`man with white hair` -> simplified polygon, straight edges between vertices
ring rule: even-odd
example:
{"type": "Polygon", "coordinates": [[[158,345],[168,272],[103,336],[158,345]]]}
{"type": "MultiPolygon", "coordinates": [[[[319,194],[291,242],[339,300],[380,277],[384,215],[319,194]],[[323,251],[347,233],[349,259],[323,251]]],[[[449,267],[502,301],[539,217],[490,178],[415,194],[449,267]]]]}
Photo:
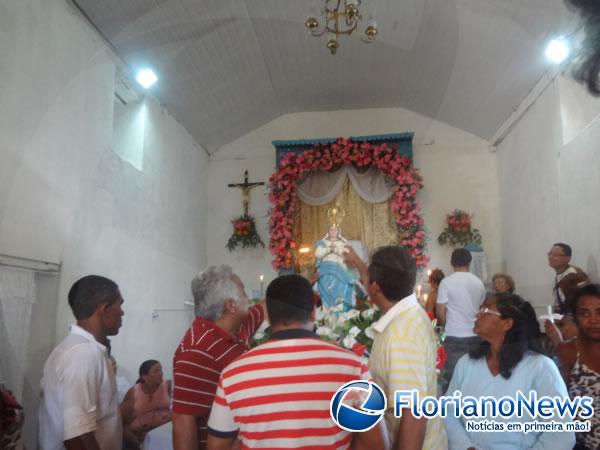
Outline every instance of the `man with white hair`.
{"type": "Polygon", "coordinates": [[[242,282],[229,266],[222,265],[209,267],[192,280],[191,286],[194,299],[196,318],[181,341],[174,355],[173,366],[174,389],[173,394],[173,441],[175,450],[196,450],[206,448],[206,426],[221,371],[236,358],[248,350],[249,341],[265,318],[264,308],[261,304],[248,308],[248,298],[242,282]]]}

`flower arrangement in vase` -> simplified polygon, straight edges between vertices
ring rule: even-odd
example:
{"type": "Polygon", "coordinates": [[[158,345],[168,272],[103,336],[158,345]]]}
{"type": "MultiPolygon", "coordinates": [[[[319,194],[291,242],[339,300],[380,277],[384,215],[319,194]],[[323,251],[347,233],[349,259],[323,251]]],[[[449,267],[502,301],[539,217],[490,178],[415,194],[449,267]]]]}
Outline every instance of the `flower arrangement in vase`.
{"type": "Polygon", "coordinates": [[[451,247],[463,247],[471,243],[481,245],[482,237],[478,229],[472,228],[472,216],[463,210],[455,209],[452,213],[446,215],[446,226],[438,238],[438,243],[441,245],[447,245],[451,247]]]}
{"type": "Polygon", "coordinates": [[[253,217],[247,214],[245,214],[233,220],[232,219],[233,233],[227,242],[226,246],[229,251],[234,251],[239,245],[243,248],[254,248],[260,245],[264,248],[265,246],[256,229],[256,225],[253,217]]]}

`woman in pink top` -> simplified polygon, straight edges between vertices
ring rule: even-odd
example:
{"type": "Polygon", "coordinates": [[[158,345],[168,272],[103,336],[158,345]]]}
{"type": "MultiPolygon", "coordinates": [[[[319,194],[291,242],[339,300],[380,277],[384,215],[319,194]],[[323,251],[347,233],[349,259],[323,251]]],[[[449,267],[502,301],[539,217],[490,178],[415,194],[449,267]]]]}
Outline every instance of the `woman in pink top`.
{"type": "Polygon", "coordinates": [[[147,432],[171,420],[170,400],[171,390],[171,382],[163,380],[162,366],[157,360],[147,360],[142,363],[139,369],[139,378],[135,385],[128,391],[121,405],[121,412],[123,419],[125,440],[128,448],[138,449],[142,442],[147,432]]]}

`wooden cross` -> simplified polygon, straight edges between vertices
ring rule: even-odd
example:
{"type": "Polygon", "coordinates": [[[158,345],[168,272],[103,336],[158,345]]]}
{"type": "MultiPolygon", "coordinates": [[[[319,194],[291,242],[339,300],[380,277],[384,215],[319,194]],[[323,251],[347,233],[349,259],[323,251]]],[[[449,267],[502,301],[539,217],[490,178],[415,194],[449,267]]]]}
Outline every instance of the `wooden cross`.
{"type": "Polygon", "coordinates": [[[242,199],[244,212],[244,216],[248,214],[249,198],[249,194],[251,189],[255,187],[260,186],[266,184],[263,182],[258,182],[248,183],[248,172],[246,169],[244,172],[244,183],[228,184],[228,187],[233,187],[242,189],[242,199]]]}

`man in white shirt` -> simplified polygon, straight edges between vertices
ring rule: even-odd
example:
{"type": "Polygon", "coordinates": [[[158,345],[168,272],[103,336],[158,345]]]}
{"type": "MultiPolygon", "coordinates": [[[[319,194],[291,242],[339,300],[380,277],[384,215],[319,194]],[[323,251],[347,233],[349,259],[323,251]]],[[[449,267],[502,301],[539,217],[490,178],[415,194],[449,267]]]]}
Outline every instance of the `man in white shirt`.
{"type": "Polygon", "coordinates": [[[579,282],[589,281],[588,277],[580,268],[570,265],[572,250],[570,246],[564,243],[555,243],[548,253],[548,264],[555,272],[555,277],[553,291],[553,297],[554,301],[553,308],[554,312],[562,314],[568,314],[570,310],[565,293],[565,284],[574,286],[579,282]]]}
{"type": "Polygon", "coordinates": [[[122,324],[123,300],[117,285],[112,280],[99,276],[91,275],[82,278],[73,285],[68,295],[68,300],[77,322],[71,326],[70,332],[52,352],[46,362],[41,383],[41,398],[39,410],[39,449],[44,450],[89,450],[119,450],[122,446],[122,433],[115,374],[110,365],[108,350],[109,342],[107,337],[117,334],[122,324]]]}
{"type": "Polygon", "coordinates": [[[481,280],[469,272],[470,265],[472,258],[470,252],[462,247],[454,250],[451,256],[451,263],[454,273],[442,280],[439,287],[436,308],[436,315],[440,323],[445,325],[446,338],[444,345],[448,358],[443,370],[440,384],[444,392],[451,379],[454,369],[458,359],[479,343],[479,338],[473,331],[475,317],[485,298],[485,288],[481,280]]]}

